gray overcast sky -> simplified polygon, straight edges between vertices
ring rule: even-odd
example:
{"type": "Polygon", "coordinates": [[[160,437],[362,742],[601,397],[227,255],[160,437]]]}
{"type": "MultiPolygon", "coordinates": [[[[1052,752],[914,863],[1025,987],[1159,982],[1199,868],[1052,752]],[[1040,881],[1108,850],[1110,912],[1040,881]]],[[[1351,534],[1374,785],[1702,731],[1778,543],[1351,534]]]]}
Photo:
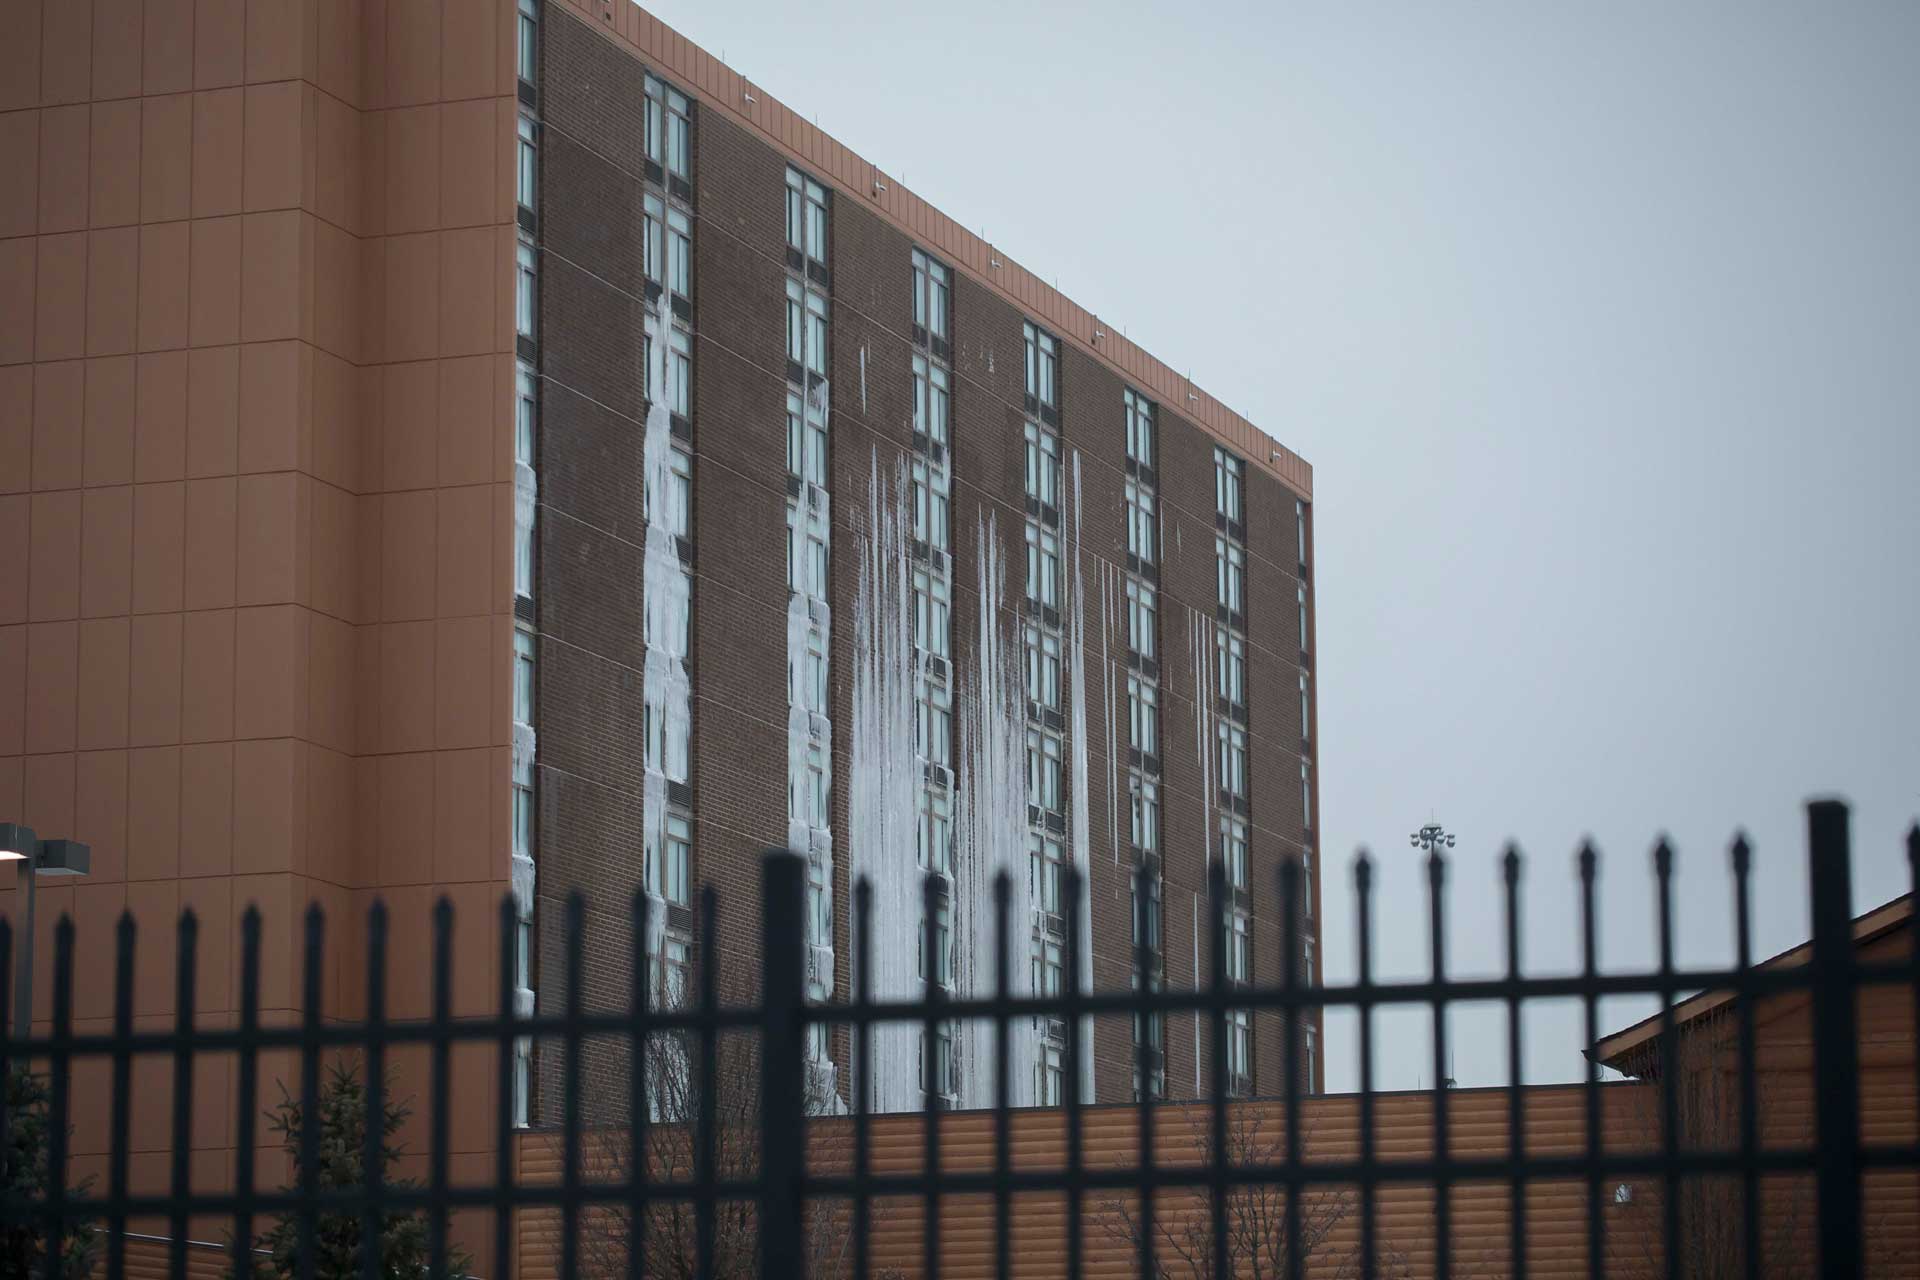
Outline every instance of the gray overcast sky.
{"type": "MultiPolygon", "coordinates": [[[[1364,842],[1382,856],[1377,965],[1391,976],[1426,972],[1425,890],[1405,834],[1433,814],[1458,833],[1448,955],[1456,971],[1494,972],[1503,964],[1496,854],[1510,836],[1529,854],[1524,911],[1527,967],[1563,971],[1579,961],[1571,851],[1586,833],[1603,848],[1602,965],[1654,962],[1649,846],[1661,830],[1677,841],[1681,963],[1731,959],[1726,841],[1743,824],[1758,844],[1757,947],[1770,954],[1806,936],[1802,800],[1833,791],[1855,802],[1857,909],[1906,891],[1900,835],[1920,810],[1920,249],[1920,4],[1770,3],[1104,3],[658,0],[651,10],[1061,288],[1308,458],[1316,474],[1326,977],[1354,974],[1350,852],[1364,842]]],[[[1527,1020],[1530,1079],[1579,1075],[1579,1009],[1549,1006],[1527,1020]]],[[[1451,1022],[1462,1084],[1504,1081],[1504,1015],[1461,1010],[1451,1022]]],[[[1379,1087],[1433,1082],[1425,1017],[1383,1019],[1379,1087]]],[[[1358,1067],[1352,1020],[1328,1016],[1329,1084],[1351,1088],[1358,1067]]],[[[1603,1009],[1603,1029],[1641,1017],[1649,1006],[1621,1000],[1603,1009]]]]}

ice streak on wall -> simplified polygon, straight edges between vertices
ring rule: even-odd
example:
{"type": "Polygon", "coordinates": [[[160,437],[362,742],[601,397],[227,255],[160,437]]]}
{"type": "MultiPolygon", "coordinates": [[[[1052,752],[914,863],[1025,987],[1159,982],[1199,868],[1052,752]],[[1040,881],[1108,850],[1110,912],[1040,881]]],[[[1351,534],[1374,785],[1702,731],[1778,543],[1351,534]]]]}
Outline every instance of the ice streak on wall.
{"type": "MultiPolygon", "coordinates": [[[[1011,991],[1018,996],[1032,993],[1031,970],[1025,947],[1033,927],[1033,897],[1026,852],[1025,697],[1020,651],[1005,633],[1006,569],[995,519],[989,514],[977,529],[978,629],[972,662],[963,672],[960,687],[956,822],[956,931],[961,943],[955,985],[961,993],[984,996],[996,991],[996,946],[1008,948],[1011,991]],[[1009,876],[1011,895],[1006,936],[999,938],[994,927],[992,884],[1001,872],[1009,876]]],[[[959,1039],[961,1103],[970,1109],[994,1104],[993,1024],[977,1020],[962,1027],[959,1039]]],[[[1032,1105],[1038,1040],[1028,1020],[1014,1020],[1008,1024],[1010,1095],[1013,1105],[1032,1105]]]]}
{"type": "MultiPolygon", "coordinates": [[[[858,573],[852,623],[853,683],[848,810],[851,869],[873,887],[870,969],[873,997],[883,1000],[919,999],[923,989],[919,974],[922,918],[922,879],[914,849],[922,774],[915,743],[916,692],[923,668],[912,638],[909,488],[903,466],[886,480],[876,453],[871,466],[864,533],[857,548],[858,573]]],[[[918,1110],[922,1101],[918,1025],[882,1022],[872,1029],[871,1106],[878,1111],[918,1110]]]]}

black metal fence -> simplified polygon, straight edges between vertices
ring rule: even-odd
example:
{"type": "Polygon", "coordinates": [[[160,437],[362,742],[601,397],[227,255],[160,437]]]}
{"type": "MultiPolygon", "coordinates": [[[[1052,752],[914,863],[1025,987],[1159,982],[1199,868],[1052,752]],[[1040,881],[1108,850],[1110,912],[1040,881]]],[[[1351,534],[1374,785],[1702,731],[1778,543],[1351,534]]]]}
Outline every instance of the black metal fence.
{"type": "MultiPolygon", "coordinates": [[[[1911,988],[1920,1027],[1920,946],[1901,963],[1863,964],[1852,933],[1847,809],[1829,800],[1809,805],[1810,963],[1760,969],[1749,954],[1749,850],[1742,839],[1731,849],[1738,961],[1730,970],[1680,970],[1673,962],[1672,852],[1655,849],[1660,963],[1652,972],[1600,973],[1595,962],[1595,853],[1580,851],[1585,964],[1577,976],[1527,977],[1520,973],[1517,852],[1504,859],[1507,974],[1487,981],[1447,979],[1442,961],[1444,861],[1428,858],[1432,972],[1428,981],[1376,981],[1371,969],[1371,862],[1357,859],[1358,980],[1309,988],[1299,980],[1299,867],[1281,869],[1280,986],[1229,985],[1223,929],[1212,928],[1211,978],[1201,990],[1159,990],[1146,980],[1155,958],[1137,945],[1133,991],[1014,996],[1008,884],[995,884],[993,995],[903,1002],[872,998],[870,888],[856,887],[854,1000],[824,1007],[803,1000],[805,863],[789,853],[768,854],[762,887],[763,959],[758,1007],[722,1007],[710,963],[697,965],[697,998],[680,1008],[650,1008],[644,897],[635,900],[632,1006],[616,1013],[583,1008],[582,902],[567,907],[565,1009],[516,1017],[513,983],[517,923],[510,902],[501,906],[499,1014],[458,1020],[451,1015],[452,909],[443,901],[433,914],[431,1018],[404,1022],[386,1017],[388,918],[377,905],[369,918],[367,1019],[347,1026],[321,1018],[325,923],[317,907],[304,918],[303,1019],[295,1026],[264,1026],[260,1014],[261,920],[250,910],[242,920],[238,1025],[196,1026],[196,920],[180,919],[173,1030],[134,1030],[134,922],[123,917],[114,940],[113,1030],[85,1035],[74,1030],[75,928],[64,918],[56,928],[51,1035],[0,1042],[0,1072],[29,1059],[49,1082],[45,1194],[2,1188],[0,1228],[32,1227],[45,1242],[41,1274],[63,1276],[63,1230],[86,1223],[113,1280],[126,1273],[129,1219],[163,1219],[170,1273],[186,1274],[190,1217],[230,1219],[232,1240],[253,1242],[268,1216],[286,1216],[294,1233],[293,1274],[315,1275],[320,1223],[352,1214],[361,1225],[360,1274],[382,1274],[372,1242],[394,1213],[424,1214],[426,1269],[443,1275],[452,1259],[450,1211],[491,1210],[495,1276],[511,1271],[515,1214],[546,1210],[561,1217],[561,1275],[585,1270],[578,1242],[583,1214],[620,1207],[632,1237],[621,1268],[649,1275],[649,1207],[680,1204],[693,1214],[691,1273],[713,1273],[717,1205],[751,1202],[760,1275],[797,1275],[808,1206],[828,1199],[847,1208],[852,1275],[869,1275],[875,1201],[915,1199],[923,1216],[923,1274],[940,1274],[942,1196],[989,1196],[995,1208],[994,1273],[1014,1275],[1010,1225],[1016,1198],[1034,1192],[1065,1194],[1059,1233],[1067,1275],[1082,1274],[1085,1207],[1090,1194],[1138,1197],[1138,1273],[1156,1276],[1155,1197],[1200,1197],[1211,1216],[1211,1259],[1196,1259],[1195,1274],[1232,1275],[1227,1223],[1233,1196],[1251,1185],[1284,1189],[1285,1274],[1304,1274],[1303,1194],[1328,1184],[1355,1188],[1359,1205],[1355,1271],[1371,1277],[1382,1267],[1376,1203],[1384,1187],[1432,1187],[1437,1277],[1453,1270],[1449,1189],[1464,1182],[1505,1183],[1510,1189],[1510,1274],[1527,1274],[1528,1186],[1541,1180],[1585,1181],[1588,1274],[1605,1273],[1603,1184],[1634,1175],[1663,1186],[1660,1270],[1684,1272],[1682,1179],[1737,1179],[1744,1208],[1740,1273],[1763,1274],[1761,1180],[1795,1174],[1817,1187],[1817,1229],[1808,1245],[1825,1277],[1860,1276],[1863,1264],[1862,1176],[1920,1169],[1920,1143],[1867,1144],[1861,1133],[1856,996],[1871,983],[1911,988]],[[1677,1071],[1659,1072],[1661,1142],[1640,1153],[1604,1149],[1598,1067],[1587,1070],[1584,1153],[1548,1156],[1527,1151],[1521,1089],[1509,1090],[1509,1150],[1498,1158],[1451,1153],[1446,1105],[1432,1107],[1432,1159],[1390,1159],[1379,1154],[1372,1069],[1375,1010],[1399,1005],[1432,1009],[1434,1079],[1446,1075],[1445,1009],[1456,1001],[1502,1001],[1508,1010],[1508,1068],[1520,1079],[1520,1009],[1526,1001],[1574,998],[1584,1003],[1587,1044],[1598,1042],[1597,1002],[1620,995],[1658,996],[1662,1055],[1677,1060],[1676,1000],[1707,988],[1733,992],[1738,1026],[1738,1141],[1726,1149],[1695,1150],[1678,1140],[1677,1071]],[[1208,1160],[1167,1164],[1155,1159],[1157,1102],[1138,1103],[1138,1159],[1124,1169],[1086,1161],[1078,1090],[1067,1089],[1065,1167],[1041,1172],[1014,1166],[1011,1138],[1009,1029],[1035,1016],[1063,1019],[1068,1035],[1063,1079],[1079,1080],[1087,1018],[1198,1011],[1211,1026],[1208,1160]],[[912,1174],[876,1172],[866,1097],[876,1024],[985,1018],[995,1028],[994,1168],[974,1173],[941,1167],[939,1117],[927,1115],[923,1167],[912,1174]],[[582,1046],[589,1038],[622,1038],[637,1052],[659,1035],[680,1036],[701,1086],[687,1125],[691,1176],[663,1179],[641,1158],[612,1181],[584,1173],[582,1046]],[[563,1175],[555,1185],[520,1185],[503,1157],[491,1185],[454,1185],[449,1176],[449,1102],[454,1045],[477,1040],[498,1049],[495,1138],[504,1153],[517,1138],[510,1096],[516,1038],[530,1036],[561,1054],[563,1175]],[[359,1185],[321,1186],[318,1111],[325,1056],[347,1050],[364,1055],[369,1114],[381,1114],[387,1054],[398,1045],[427,1046],[429,1143],[426,1180],[405,1186],[383,1182],[380,1126],[368,1124],[359,1185]],[[1790,1150],[1759,1142],[1753,1001],[1794,989],[1810,993],[1814,1036],[1815,1141],[1790,1150]],[[1310,1160],[1302,1144],[1301,1012],[1355,1009],[1359,1028],[1359,1155],[1345,1160],[1310,1160]],[[1236,1159],[1228,1141],[1227,1016],[1231,1009],[1280,1010],[1284,1039],[1284,1150],[1257,1160],[1236,1159]],[[809,1167],[804,1058],[808,1027],[822,1022],[851,1029],[852,1147],[844,1172],[809,1167]],[[758,1038],[758,1121],[752,1174],[723,1173],[715,1159],[716,1042],[722,1034],[758,1038]],[[190,1180],[194,1058],[207,1053],[235,1058],[232,1190],[195,1190],[190,1180]],[[162,1055],[172,1060],[170,1182],[164,1194],[129,1191],[129,1126],[136,1055],[162,1055]],[[260,1056],[277,1050],[298,1054],[300,1116],[293,1188],[256,1187],[255,1148],[261,1135],[260,1056]],[[77,1189],[68,1168],[76,1060],[92,1055],[110,1062],[110,1150],[104,1188],[77,1189]]],[[[1067,974],[1080,971],[1079,879],[1065,882],[1067,974]]],[[[632,1142],[644,1151],[649,1120],[644,1071],[629,1072],[632,1142]]],[[[701,897],[699,956],[715,955],[716,904],[711,889],[701,897]]],[[[11,937],[0,923],[0,1001],[10,990],[11,937]]],[[[1920,881],[1920,826],[1907,836],[1909,870],[1920,881]]],[[[1217,866],[1210,882],[1216,920],[1227,902],[1217,866]]],[[[0,1111],[0,1151],[17,1118],[0,1111]]]]}

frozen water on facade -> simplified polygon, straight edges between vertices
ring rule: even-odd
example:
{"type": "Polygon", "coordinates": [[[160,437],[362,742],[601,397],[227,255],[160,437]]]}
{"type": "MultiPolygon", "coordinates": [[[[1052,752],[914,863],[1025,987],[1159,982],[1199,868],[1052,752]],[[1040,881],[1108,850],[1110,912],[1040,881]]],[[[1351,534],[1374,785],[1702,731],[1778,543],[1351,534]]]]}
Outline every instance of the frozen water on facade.
{"type": "MultiPolygon", "coordinates": [[[[1031,967],[1024,950],[1033,930],[1033,894],[1026,850],[1025,699],[1021,654],[1003,633],[1002,614],[1007,602],[1006,571],[995,520],[990,514],[977,529],[978,627],[973,666],[963,674],[960,692],[956,872],[956,935],[963,942],[956,974],[956,989],[970,995],[992,995],[997,984],[996,946],[1008,948],[1010,990],[1017,996],[1031,994],[1031,967]],[[1010,878],[1011,898],[1005,939],[996,937],[991,884],[1002,871],[1010,878]]],[[[990,1107],[994,1101],[992,1023],[977,1020],[962,1027],[958,1045],[962,1105],[969,1107],[990,1107]]],[[[1008,1024],[1010,1096],[1015,1106],[1034,1102],[1038,1039],[1030,1023],[1014,1021],[1008,1024]]]]}
{"type": "MultiPolygon", "coordinates": [[[[905,468],[884,479],[876,454],[870,470],[865,537],[860,541],[853,625],[853,685],[848,816],[852,872],[872,884],[871,995],[880,1000],[912,1000],[920,997],[921,876],[914,850],[922,773],[915,746],[915,698],[923,668],[913,642],[909,543],[911,528],[905,468]]],[[[872,1107],[881,1112],[919,1110],[921,1103],[920,1028],[907,1022],[876,1024],[872,1036],[872,1107]]]]}
{"type": "MultiPolygon", "coordinates": [[[[643,691],[647,734],[642,799],[643,847],[649,859],[658,859],[665,842],[668,780],[686,781],[690,688],[686,665],[684,620],[689,616],[689,583],[680,563],[675,533],[678,496],[672,473],[671,415],[667,390],[667,369],[671,316],[668,296],[663,290],[654,314],[647,318],[651,354],[646,371],[649,403],[643,438],[645,517],[643,596],[645,649],[643,691]]],[[[646,891],[649,898],[647,952],[657,956],[662,946],[667,907],[660,890],[657,865],[649,868],[646,891]]]]}
{"type": "MultiPolygon", "coordinates": [[[[1092,962],[1089,786],[1089,746],[1087,728],[1085,667],[1086,663],[1084,574],[1081,562],[1081,456],[1076,448],[1071,453],[1073,511],[1071,543],[1065,548],[1062,560],[1071,573],[1066,636],[1070,706],[1069,736],[1070,782],[1069,835],[1072,865],[1079,875],[1082,888],[1079,905],[1079,953],[1077,971],[1071,978],[1082,992],[1090,991],[1092,962]]],[[[1080,1029],[1081,1096],[1089,1100],[1093,1095],[1092,1018],[1083,1017],[1080,1029]]]]}

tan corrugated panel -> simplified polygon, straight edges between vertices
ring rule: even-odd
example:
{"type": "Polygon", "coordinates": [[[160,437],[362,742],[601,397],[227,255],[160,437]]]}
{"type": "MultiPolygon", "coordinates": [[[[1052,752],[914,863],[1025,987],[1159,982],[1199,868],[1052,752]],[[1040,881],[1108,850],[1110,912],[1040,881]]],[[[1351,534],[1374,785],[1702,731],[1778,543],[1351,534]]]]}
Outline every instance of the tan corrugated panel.
{"type": "MultiPolygon", "coordinates": [[[[129,1239],[126,1243],[126,1273],[130,1280],[180,1280],[169,1270],[169,1246],[164,1241],[129,1239]]],[[[224,1249],[196,1247],[188,1250],[186,1280],[224,1280],[227,1256],[224,1249]]],[[[104,1245],[96,1260],[96,1274],[105,1274],[104,1245]]]]}

